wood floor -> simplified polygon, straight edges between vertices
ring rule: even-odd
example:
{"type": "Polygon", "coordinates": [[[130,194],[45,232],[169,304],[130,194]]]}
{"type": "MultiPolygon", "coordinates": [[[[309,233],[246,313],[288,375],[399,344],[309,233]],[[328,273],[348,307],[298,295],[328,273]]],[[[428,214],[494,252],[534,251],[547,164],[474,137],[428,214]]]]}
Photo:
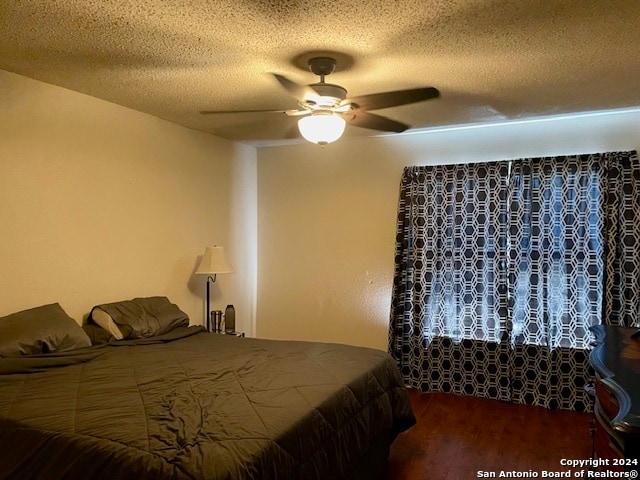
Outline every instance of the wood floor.
{"type": "Polygon", "coordinates": [[[457,480],[481,478],[480,472],[496,472],[496,478],[500,477],[500,471],[535,471],[541,476],[542,471],[567,471],[567,467],[560,465],[560,459],[587,459],[591,457],[592,445],[590,431],[591,414],[562,411],[551,411],[541,408],[470,397],[436,393],[421,393],[409,391],[417,421],[416,425],[398,437],[391,448],[387,480],[457,480]]]}

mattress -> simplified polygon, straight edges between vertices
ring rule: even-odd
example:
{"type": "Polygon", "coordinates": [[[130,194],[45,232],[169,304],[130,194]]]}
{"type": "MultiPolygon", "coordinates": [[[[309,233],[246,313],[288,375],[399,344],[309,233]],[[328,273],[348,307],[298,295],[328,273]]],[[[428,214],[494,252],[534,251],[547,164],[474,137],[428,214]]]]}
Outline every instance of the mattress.
{"type": "Polygon", "coordinates": [[[180,328],[165,335],[57,353],[0,359],[0,478],[31,479],[310,479],[349,478],[358,462],[382,439],[388,446],[398,433],[415,423],[409,399],[394,360],[381,350],[335,344],[268,340],[211,334],[198,327],[180,328]]]}

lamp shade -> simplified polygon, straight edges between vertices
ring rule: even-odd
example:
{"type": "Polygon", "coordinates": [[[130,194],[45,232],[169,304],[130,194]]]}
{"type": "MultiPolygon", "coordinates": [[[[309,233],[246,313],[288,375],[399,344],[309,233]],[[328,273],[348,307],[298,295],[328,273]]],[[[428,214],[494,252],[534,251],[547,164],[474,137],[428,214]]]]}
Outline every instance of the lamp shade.
{"type": "Polygon", "coordinates": [[[211,247],[206,247],[206,248],[201,261],[195,273],[198,274],[207,274],[230,273],[234,272],[226,257],[224,247],[220,246],[215,246],[211,247]]]}
{"type": "Polygon", "coordinates": [[[330,112],[317,111],[308,116],[302,117],[298,122],[298,127],[301,134],[306,140],[320,145],[324,145],[335,141],[340,138],[344,131],[346,124],[345,120],[341,117],[330,112]]]}

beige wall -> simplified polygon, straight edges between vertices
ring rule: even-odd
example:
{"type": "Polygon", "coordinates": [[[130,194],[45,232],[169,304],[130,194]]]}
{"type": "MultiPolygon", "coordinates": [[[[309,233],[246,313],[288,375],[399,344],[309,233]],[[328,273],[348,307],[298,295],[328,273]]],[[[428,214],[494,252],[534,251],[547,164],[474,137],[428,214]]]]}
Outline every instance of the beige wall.
{"type": "Polygon", "coordinates": [[[167,295],[200,324],[204,309],[204,279],[192,275],[205,245],[225,245],[237,273],[219,276],[213,291],[213,307],[236,304],[239,328],[262,337],[327,341],[386,348],[393,265],[395,222],[399,179],[404,165],[471,161],[640,148],[640,112],[446,131],[372,139],[345,139],[324,148],[306,145],[255,149],[180,127],[158,119],[77,93],[0,71],[0,315],[50,302],[59,302],[79,322],[94,304],[147,295],[167,295]]]}
{"type": "Polygon", "coordinates": [[[193,323],[201,323],[204,311],[205,279],[192,274],[206,245],[224,245],[237,274],[220,275],[213,291],[213,306],[223,308],[228,302],[236,305],[239,326],[252,332],[255,312],[256,200],[256,149],[203,134],[103,101],[0,70],[0,268],[2,283],[0,290],[0,315],[55,301],[80,322],[94,304],[142,296],[166,295],[188,313],[193,323]]]}
{"type": "Polygon", "coordinates": [[[395,244],[395,226],[400,176],[404,165],[484,161],[524,157],[634,149],[640,148],[640,112],[625,112],[616,114],[433,132],[415,135],[369,139],[345,139],[323,148],[312,145],[286,146],[262,149],[258,153],[258,213],[259,244],[257,336],[265,337],[340,342],[386,349],[395,244]]]}

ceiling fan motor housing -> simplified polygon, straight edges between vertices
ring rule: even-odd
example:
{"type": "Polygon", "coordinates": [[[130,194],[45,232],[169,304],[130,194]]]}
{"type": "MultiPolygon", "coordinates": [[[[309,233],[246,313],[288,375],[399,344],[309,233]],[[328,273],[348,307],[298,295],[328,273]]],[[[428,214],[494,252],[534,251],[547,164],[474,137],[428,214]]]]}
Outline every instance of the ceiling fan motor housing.
{"type": "Polygon", "coordinates": [[[304,102],[307,106],[327,108],[338,107],[342,101],[346,99],[347,93],[346,89],[338,85],[325,83],[325,77],[335,71],[336,65],[336,59],[329,57],[324,57],[320,56],[309,59],[308,63],[310,71],[321,77],[320,82],[309,85],[318,95],[311,98],[305,98],[304,102]]]}
{"type": "Polygon", "coordinates": [[[315,98],[305,99],[309,102],[312,102],[316,105],[325,107],[334,107],[339,105],[347,96],[347,90],[338,85],[323,83],[310,84],[310,87],[317,92],[319,96],[315,98]]]}

